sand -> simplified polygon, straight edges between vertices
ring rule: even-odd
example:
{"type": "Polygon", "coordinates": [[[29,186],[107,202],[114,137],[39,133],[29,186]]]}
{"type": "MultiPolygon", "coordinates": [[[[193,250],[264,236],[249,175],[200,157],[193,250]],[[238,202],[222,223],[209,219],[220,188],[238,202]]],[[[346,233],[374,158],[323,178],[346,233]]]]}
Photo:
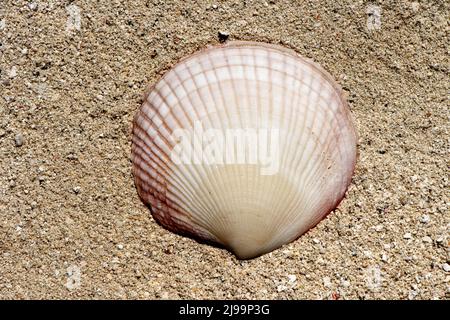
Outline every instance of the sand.
{"type": "Polygon", "coordinates": [[[449,233],[450,229],[448,168],[449,164],[449,55],[448,26],[450,7],[446,1],[226,1],[58,1],[0,0],[0,299],[44,298],[85,299],[97,298],[158,299],[162,298],[325,299],[450,299],[449,233]],[[334,76],[348,94],[349,103],[359,134],[359,157],[353,181],[342,204],[315,228],[293,243],[253,260],[239,261],[229,252],[176,235],[160,227],[137,196],[131,172],[130,152],[131,123],[146,88],[177,60],[206,46],[219,43],[218,31],[229,33],[229,39],[263,41],[287,46],[318,62],[334,76]]]}

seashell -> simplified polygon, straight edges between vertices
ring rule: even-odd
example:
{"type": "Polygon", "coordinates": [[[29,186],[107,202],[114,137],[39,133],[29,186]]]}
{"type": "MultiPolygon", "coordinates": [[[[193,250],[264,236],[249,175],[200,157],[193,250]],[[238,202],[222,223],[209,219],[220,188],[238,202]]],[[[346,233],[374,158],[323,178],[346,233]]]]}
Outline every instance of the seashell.
{"type": "Polygon", "coordinates": [[[154,217],[161,225],[174,232],[219,245],[229,249],[242,259],[252,258],[271,251],[294,240],[314,226],[339,204],[350,184],[356,161],[356,134],[348,107],[341,90],[331,76],[315,63],[298,55],[293,51],[279,46],[260,43],[239,41],[205,49],[182,60],[166,73],[147,93],[144,102],[134,118],[132,145],[133,172],[139,196],[149,206],[154,217]]]}

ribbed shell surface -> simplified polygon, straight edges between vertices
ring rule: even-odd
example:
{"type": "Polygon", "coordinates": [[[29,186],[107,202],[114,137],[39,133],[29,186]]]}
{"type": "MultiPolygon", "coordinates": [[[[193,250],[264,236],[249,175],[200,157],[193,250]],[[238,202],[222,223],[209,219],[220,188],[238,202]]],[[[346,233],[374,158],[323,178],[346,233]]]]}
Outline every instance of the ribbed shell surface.
{"type": "MultiPolygon", "coordinates": [[[[328,73],[315,63],[301,57],[293,51],[279,46],[249,42],[232,42],[225,45],[206,49],[182,60],[171,69],[149,90],[144,102],[134,119],[132,146],[132,158],[135,183],[141,199],[150,206],[155,219],[169,230],[220,244],[231,250],[240,258],[250,258],[266,253],[294,240],[315,225],[341,201],[351,180],[356,160],[356,134],[347,105],[339,87],[328,73]],[[257,140],[258,147],[274,151],[273,161],[277,161],[276,170],[267,175],[262,173],[267,163],[249,161],[250,145],[245,148],[245,161],[206,163],[200,160],[189,163],[174,161],[172,156],[178,142],[174,135],[177,129],[193,133],[199,122],[204,130],[243,132],[275,132],[271,138],[257,140]]],[[[199,144],[205,148],[205,141],[199,144]]]]}

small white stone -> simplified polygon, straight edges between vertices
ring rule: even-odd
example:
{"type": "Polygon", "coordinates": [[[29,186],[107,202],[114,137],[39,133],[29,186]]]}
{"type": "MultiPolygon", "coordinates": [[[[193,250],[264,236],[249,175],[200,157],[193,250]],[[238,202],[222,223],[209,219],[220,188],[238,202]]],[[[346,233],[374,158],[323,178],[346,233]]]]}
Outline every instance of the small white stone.
{"type": "Polygon", "coordinates": [[[79,194],[81,191],[81,187],[77,186],[76,185],[73,189],[73,190],[75,194],[79,194]]]}
{"type": "Polygon", "coordinates": [[[375,226],[375,231],[377,232],[381,232],[384,228],[384,226],[380,224],[380,225],[375,226]]]}
{"type": "Polygon", "coordinates": [[[341,280],[341,283],[343,287],[349,287],[350,286],[350,282],[347,280],[341,280]]]}
{"type": "Polygon", "coordinates": [[[32,3],[28,3],[28,5],[29,9],[33,11],[37,10],[38,6],[39,5],[35,2],[30,2],[32,3]]]}
{"type": "Polygon", "coordinates": [[[432,239],[428,236],[424,236],[422,239],[423,242],[428,243],[432,243],[432,239]]]}
{"type": "Polygon", "coordinates": [[[389,261],[388,260],[388,256],[387,255],[383,253],[381,257],[381,260],[385,262],[389,261]]]}
{"type": "Polygon", "coordinates": [[[450,272],[450,265],[446,263],[442,265],[442,267],[445,272],[450,272]]]}
{"type": "Polygon", "coordinates": [[[9,76],[11,79],[16,77],[17,75],[17,68],[18,67],[14,66],[10,69],[9,76]]]}
{"type": "Polygon", "coordinates": [[[330,277],[324,277],[323,280],[324,286],[328,288],[330,288],[332,285],[330,277]]]}
{"type": "Polygon", "coordinates": [[[121,244],[118,244],[117,247],[120,251],[121,250],[125,247],[121,244]]]}
{"type": "Polygon", "coordinates": [[[5,19],[1,19],[0,22],[0,30],[2,30],[6,28],[6,21],[5,19]]]}
{"type": "Polygon", "coordinates": [[[420,222],[421,222],[425,224],[429,222],[430,222],[430,219],[429,215],[424,215],[420,218],[420,222]]]}
{"type": "Polygon", "coordinates": [[[27,48],[23,48],[21,51],[22,54],[25,55],[28,53],[28,49],[27,48]]]}
{"type": "Polygon", "coordinates": [[[283,285],[278,285],[277,287],[277,291],[280,292],[284,291],[288,289],[287,286],[283,285]]]}
{"type": "Polygon", "coordinates": [[[120,259],[118,257],[114,257],[111,259],[111,263],[116,264],[120,263],[120,259]]]}
{"type": "Polygon", "coordinates": [[[320,240],[316,238],[313,238],[312,240],[315,244],[319,244],[320,242],[320,240]]]}
{"type": "Polygon", "coordinates": [[[14,141],[15,139],[15,146],[18,147],[22,146],[24,142],[24,138],[22,134],[18,133],[19,134],[16,134],[14,141]]]}
{"type": "Polygon", "coordinates": [[[288,278],[289,283],[294,283],[297,279],[298,278],[294,275],[289,275],[287,276],[288,278]]]}
{"type": "Polygon", "coordinates": [[[412,237],[411,233],[407,232],[409,233],[405,233],[403,236],[404,239],[411,239],[412,237]]]}

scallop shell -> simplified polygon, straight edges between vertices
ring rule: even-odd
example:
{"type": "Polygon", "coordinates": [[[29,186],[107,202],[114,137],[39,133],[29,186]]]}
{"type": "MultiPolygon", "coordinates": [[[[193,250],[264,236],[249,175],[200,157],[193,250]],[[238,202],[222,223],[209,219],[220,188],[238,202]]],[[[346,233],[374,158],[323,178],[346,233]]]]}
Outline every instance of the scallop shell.
{"type": "Polygon", "coordinates": [[[315,63],[300,56],[292,50],[273,45],[250,42],[230,42],[225,45],[205,49],[184,59],[167,72],[148,92],[144,102],[134,119],[132,146],[132,158],[135,183],[140,197],[150,208],[155,219],[169,230],[226,247],[242,259],[252,258],[271,251],[294,240],[314,226],[339,204],[351,181],[356,159],[356,134],[348,107],[339,87],[330,75],[315,63]]]}

